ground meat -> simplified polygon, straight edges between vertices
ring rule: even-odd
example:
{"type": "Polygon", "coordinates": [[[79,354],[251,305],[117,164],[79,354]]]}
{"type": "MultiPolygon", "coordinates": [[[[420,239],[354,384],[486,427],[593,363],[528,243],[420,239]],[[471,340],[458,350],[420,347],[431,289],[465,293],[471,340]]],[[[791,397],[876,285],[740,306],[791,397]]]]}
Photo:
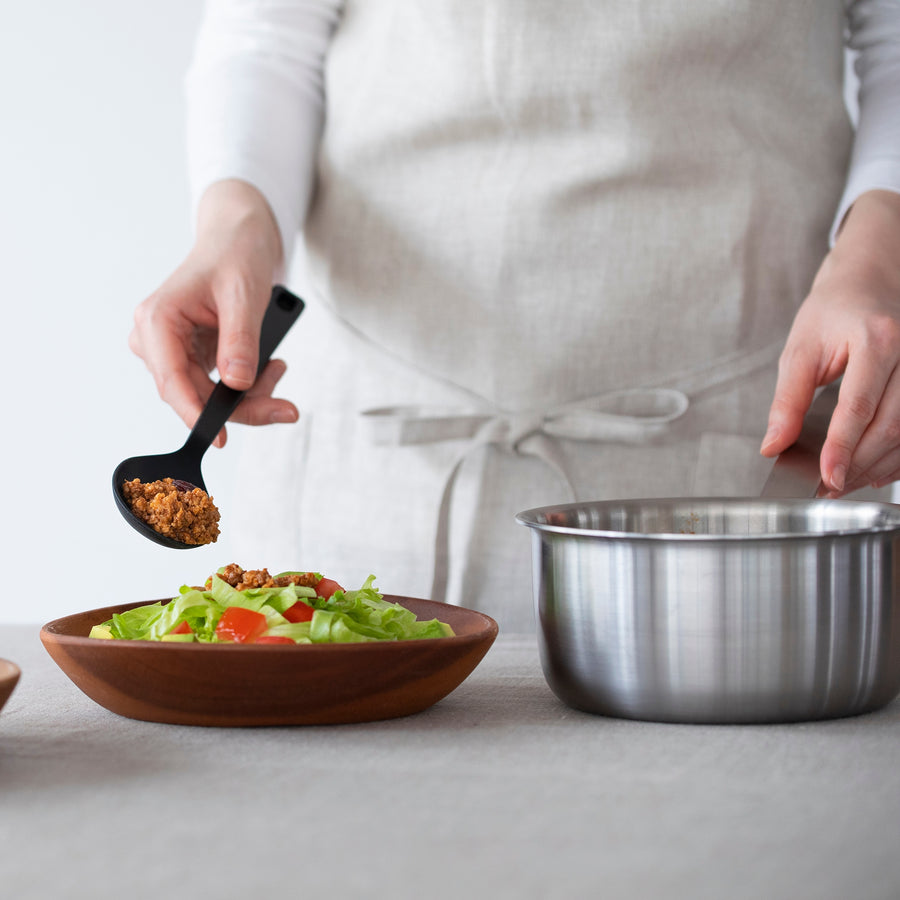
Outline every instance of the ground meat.
{"type": "Polygon", "coordinates": [[[211,497],[202,489],[168,478],[143,484],[139,479],[124,482],[122,491],[124,498],[135,515],[159,533],[186,544],[199,545],[216,542],[219,532],[218,525],[220,514],[211,497]]]}
{"type": "MultiPolygon", "coordinates": [[[[230,564],[225,566],[219,576],[237,590],[244,590],[262,588],[283,587],[291,584],[300,586],[315,587],[319,580],[315,573],[297,573],[272,578],[267,569],[255,570],[245,570],[237,564],[230,564]]],[[[211,585],[211,577],[206,584],[208,590],[211,585]]]]}

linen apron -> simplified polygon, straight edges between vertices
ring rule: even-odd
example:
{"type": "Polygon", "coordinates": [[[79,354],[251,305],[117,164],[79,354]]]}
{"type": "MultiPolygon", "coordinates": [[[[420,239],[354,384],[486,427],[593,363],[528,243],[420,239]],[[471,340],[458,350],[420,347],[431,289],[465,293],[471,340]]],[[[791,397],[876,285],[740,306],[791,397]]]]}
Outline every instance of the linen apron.
{"type": "Polygon", "coordinates": [[[254,430],[243,439],[249,469],[228,527],[245,565],[318,569],[352,588],[372,571],[385,593],[428,596],[481,609],[508,631],[533,630],[530,534],[513,520],[518,510],[576,499],[758,494],[771,464],[759,455],[781,346],[827,247],[827,235],[845,176],[852,134],[843,103],[843,9],[840,0],[734,0],[567,2],[556,0],[350,0],[335,36],[326,67],[327,112],[315,199],[304,232],[313,294],[283,353],[291,367],[278,393],[298,401],[302,418],[296,426],[254,430]]]}

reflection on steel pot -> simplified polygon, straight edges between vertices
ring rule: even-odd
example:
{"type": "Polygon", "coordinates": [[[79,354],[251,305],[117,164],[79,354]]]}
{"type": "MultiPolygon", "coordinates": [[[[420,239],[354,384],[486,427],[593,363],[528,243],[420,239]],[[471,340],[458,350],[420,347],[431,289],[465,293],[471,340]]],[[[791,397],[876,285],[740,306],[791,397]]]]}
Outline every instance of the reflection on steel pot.
{"type": "Polygon", "coordinates": [[[858,714],[883,706],[900,693],[900,508],[891,504],[842,500],[690,499],[607,501],[546,507],[519,513],[517,520],[532,529],[535,598],[542,666],[549,685],[561,700],[576,708],[604,715],[660,721],[722,723],[800,721],[858,714]]]}

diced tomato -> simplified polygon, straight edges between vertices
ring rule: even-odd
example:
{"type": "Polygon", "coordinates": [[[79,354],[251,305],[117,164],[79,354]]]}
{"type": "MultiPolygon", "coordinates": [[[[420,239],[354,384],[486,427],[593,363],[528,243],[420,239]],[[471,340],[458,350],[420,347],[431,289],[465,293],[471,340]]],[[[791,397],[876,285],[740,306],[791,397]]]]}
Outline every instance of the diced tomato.
{"type": "Polygon", "coordinates": [[[298,601],[282,613],[286,619],[293,623],[310,621],[313,617],[315,609],[302,601],[298,601]]]}
{"type": "Polygon", "coordinates": [[[183,621],[170,631],[171,634],[191,634],[192,630],[186,621],[183,621]]]}
{"type": "Polygon", "coordinates": [[[261,613],[241,607],[234,606],[227,608],[221,617],[215,629],[215,635],[220,640],[241,643],[252,643],[264,633],[268,627],[266,617],[261,613]]]}
{"type": "Polygon", "coordinates": [[[332,579],[323,578],[317,583],[316,588],[317,596],[328,599],[338,590],[343,591],[342,586],[332,579]]]}
{"type": "Polygon", "coordinates": [[[264,635],[258,637],[254,643],[259,644],[289,644],[293,645],[297,643],[292,638],[282,635],[264,635]]]}

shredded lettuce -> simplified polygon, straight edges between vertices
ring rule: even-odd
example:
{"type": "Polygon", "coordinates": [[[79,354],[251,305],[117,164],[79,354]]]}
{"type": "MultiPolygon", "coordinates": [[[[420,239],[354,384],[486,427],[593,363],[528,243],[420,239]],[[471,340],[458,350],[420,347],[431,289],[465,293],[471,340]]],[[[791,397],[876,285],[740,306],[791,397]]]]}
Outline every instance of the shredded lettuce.
{"type": "MultiPolygon", "coordinates": [[[[216,625],[226,609],[233,606],[242,607],[264,614],[267,624],[266,635],[288,637],[299,644],[366,642],[440,638],[454,635],[451,626],[436,619],[421,621],[408,609],[386,600],[375,586],[375,575],[370,575],[358,590],[338,590],[328,599],[317,596],[314,588],[295,585],[238,591],[218,576],[221,569],[209,581],[209,590],[184,585],[170,602],[143,605],[112,616],[110,620],[94,627],[90,636],[103,639],[217,643],[216,625]],[[288,620],[283,614],[299,600],[314,608],[311,621],[295,623],[288,620]],[[190,633],[172,634],[183,622],[190,628],[190,633]]],[[[298,574],[286,572],[279,575],[298,574]]]]}

